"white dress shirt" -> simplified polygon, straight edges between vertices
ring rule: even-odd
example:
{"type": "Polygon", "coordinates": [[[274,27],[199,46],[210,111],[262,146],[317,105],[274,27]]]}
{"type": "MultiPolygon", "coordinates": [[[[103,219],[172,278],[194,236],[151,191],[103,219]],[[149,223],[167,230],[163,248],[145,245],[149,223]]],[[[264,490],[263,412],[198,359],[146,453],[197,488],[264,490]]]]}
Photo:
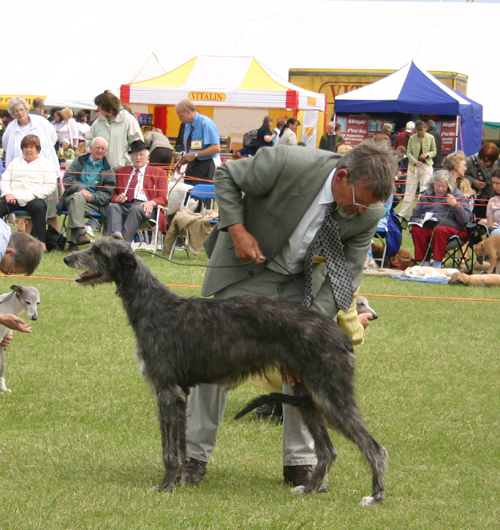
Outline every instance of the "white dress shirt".
{"type": "MultiPolygon", "coordinates": [[[[149,200],[143,190],[144,186],[144,179],[147,166],[146,165],[139,169],[138,181],[134,193],[134,200],[147,201],[149,200]]],[[[124,193],[126,195],[128,190],[134,174],[137,168],[133,168],[128,182],[127,187],[124,193]]]]}

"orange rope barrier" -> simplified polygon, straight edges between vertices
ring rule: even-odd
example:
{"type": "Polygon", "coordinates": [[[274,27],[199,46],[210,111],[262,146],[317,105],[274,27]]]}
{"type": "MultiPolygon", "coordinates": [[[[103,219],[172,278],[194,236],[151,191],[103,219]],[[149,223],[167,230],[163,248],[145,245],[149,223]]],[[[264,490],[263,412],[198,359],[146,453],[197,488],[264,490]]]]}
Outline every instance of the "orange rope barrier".
{"type": "MultiPolygon", "coordinates": [[[[468,301],[491,302],[500,302],[500,299],[461,298],[457,297],[444,297],[422,296],[399,295],[381,294],[376,294],[358,293],[362,296],[369,297],[401,298],[414,299],[445,300],[450,301],[468,301]]],[[[31,279],[46,280],[75,281],[75,278],[56,278],[50,277],[30,276],[31,279]]],[[[173,284],[163,284],[168,287],[191,288],[201,289],[202,286],[195,285],[173,284]]],[[[10,275],[0,274],[0,278],[2,276],[8,278],[27,278],[23,275],[10,275]]]]}
{"type": "Polygon", "coordinates": [[[443,297],[421,296],[399,295],[373,294],[363,294],[359,293],[363,296],[368,297],[377,297],[400,298],[423,299],[443,300],[456,301],[473,301],[496,302],[500,302],[500,300],[494,299],[482,299],[470,298],[448,297],[443,297]]]}

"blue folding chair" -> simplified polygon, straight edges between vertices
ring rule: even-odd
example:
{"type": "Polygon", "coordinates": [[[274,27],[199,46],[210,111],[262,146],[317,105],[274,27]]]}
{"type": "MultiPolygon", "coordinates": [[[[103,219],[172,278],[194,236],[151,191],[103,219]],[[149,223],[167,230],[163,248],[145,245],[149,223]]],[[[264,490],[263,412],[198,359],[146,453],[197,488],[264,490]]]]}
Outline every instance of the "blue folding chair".
{"type": "MultiPolygon", "coordinates": [[[[99,234],[103,236],[104,230],[104,223],[103,218],[101,214],[96,212],[92,212],[84,216],[88,218],[96,220],[99,226],[99,234]]],[[[67,232],[68,212],[66,211],[62,211],[61,214],[63,218],[61,225],[61,233],[66,237],[67,232]]]]}

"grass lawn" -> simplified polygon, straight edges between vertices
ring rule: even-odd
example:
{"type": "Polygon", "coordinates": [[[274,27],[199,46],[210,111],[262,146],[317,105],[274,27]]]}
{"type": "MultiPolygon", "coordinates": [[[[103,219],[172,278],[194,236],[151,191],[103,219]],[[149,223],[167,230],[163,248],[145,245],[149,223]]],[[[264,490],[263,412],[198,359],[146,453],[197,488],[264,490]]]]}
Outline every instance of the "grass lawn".
{"type": "MultiPolygon", "coordinates": [[[[164,477],[155,400],[139,373],[134,357],[134,338],[112,284],[87,290],[70,281],[2,278],[2,292],[15,283],[37,286],[43,300],[31,335],[18,333],[6,354],[6,380],[12,394],[0,394],[0,528],[28,530],[99,529],[293,529],[479,529],[500,527],[500,461],[498,332],[492,326],[499,302],[397,298],[369,298],[380,318],[369,327],[365,345],[357,347],[357,390],[360,406],[369,430],[390,452],[386,503],[372,508],[358,506],[362,497],[370,493],[370,474],[356,447],[336,433],[331,433],[340,455],[331,472],[328,494],[294,497],[282,482],[280,425],[256,420],[253,414],[237,422],[231,418],[259,389],[246,384],[231,393],[218,444],[203,483],[179,488],[168,494],[151,491],[164,477]]],[[[361,293],[500,300],[500,289],[426,284],[365,276],[361,293]]],[[[163,283],[201,285],[205,269],[176,266],[150,256],[143,257],[163,283]]],[[[36,275],[57,278],[73,278],[76,272],[64,267],[62,252],[46,255],[36,275]]],[[[174,288],[182,296],[200,296],[199,288],[174,288]]],[[[206,263],[204,255],[189,262],[206,263]]],[[[180,252],[175,258],[187,262],[180,252]]]]}

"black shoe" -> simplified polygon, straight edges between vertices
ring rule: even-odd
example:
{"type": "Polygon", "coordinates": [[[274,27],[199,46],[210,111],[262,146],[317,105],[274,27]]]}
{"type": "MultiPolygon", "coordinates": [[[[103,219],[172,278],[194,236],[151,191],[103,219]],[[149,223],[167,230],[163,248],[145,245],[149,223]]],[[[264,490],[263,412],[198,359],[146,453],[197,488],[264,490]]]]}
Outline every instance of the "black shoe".
{"type": "Polygon", "coordinates": [[[204,476],[206,472],[206,463],[196,459],[190,458],[185,467],[185,478],[186,482],[193,483],[198,483],[202,481],[204,476]]]}
{"type": "Polygon", "coordinates": [[[68,249],[65,252],[69,254],[70,253],[77,252],[79,251],[79,247],[75,244],[70,242],[69,245],[68,249]]]}
{"type": "Polygon", "coordinates": [[[258,418],[269,420],[270,419],[280,422],[283,420],[283,408],[281,402],[276,404],[268,404],[261,406],[256,409],[256,414],[258,418]]]}
{"type": "MultiPolygon", "coordinates": [[[[294,487],[301,486],[306,486],[311,480],[313,472],[313,469],[311,465],[300,465],[296,466],[284,466],[283,469],[284,483],[293,485],[294,487]]],[[[328,489],[326,484],[321,484],[318,493],[325,493],[328,489]]]]}

